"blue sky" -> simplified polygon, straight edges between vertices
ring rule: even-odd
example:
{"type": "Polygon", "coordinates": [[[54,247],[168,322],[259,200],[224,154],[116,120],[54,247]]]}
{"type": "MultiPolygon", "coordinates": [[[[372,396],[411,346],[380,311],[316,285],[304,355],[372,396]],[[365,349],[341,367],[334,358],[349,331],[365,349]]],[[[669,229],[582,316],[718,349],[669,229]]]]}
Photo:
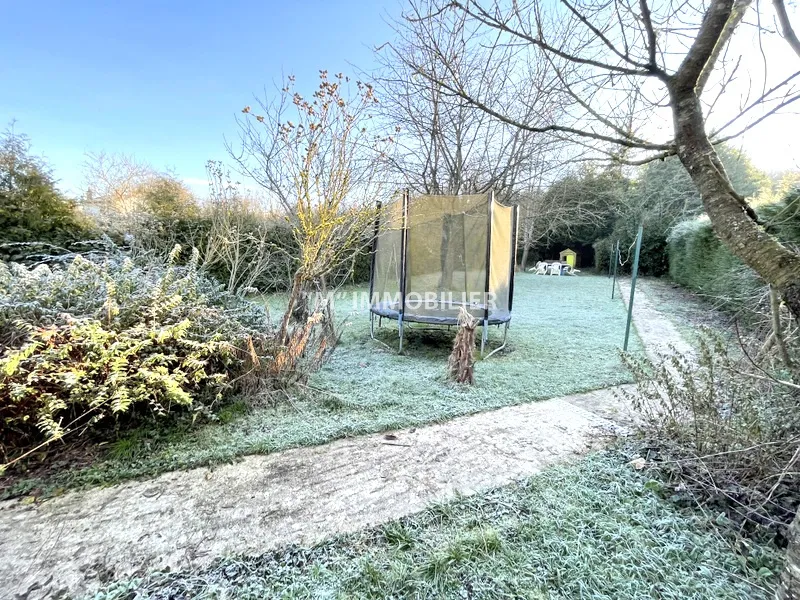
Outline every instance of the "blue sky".
{"type": "MultiPolygon", "coordinates": [[[[3,27],[0,43],[0,127],[16,119],[16,130],[31,136],[35,152],[47,157],[66,192],[80,194],[85,152],[130,153],[160,169],[172,169],[198,192],[205,193],[205,161],[227,157],[222,136],[236,136],[235,115],[246,105],[253,103],[253,96],[288,74],[296,74],[299,92],[316,87],[318,69],[354,74],[354,65],[367,71],[374,65],[371,48],[392,38],[386,19],[401,12],[401,0],[308,0],[301,2],[265,2],[183,0],[99,2],[95,0],[27,2],[0,0],[3,27]]],[[[760,169],[800,169],[800,121],[794,113],[769,119],[740,142],[760,169]]],[[[761,60],[750,51],[745,59],[761,60]]]]}
{"type": "Polygon", "coordinates": [[[16,118],[15,130],[31,136],[36,153],[46,155],[65,189],[79,191],[84,152],[108,151],[131,154],[160,168],[173,168],[183,179],[203,181],[205,160],[226,158],[222,135],[236,134],[234,115],[258,93],[285,74],[295,74],[300,91],[316,86],[318,69],[354,73],[350,63],[367,70],[373,66],[371,47],[392,37],[385,16],[400,12],[397,0],[317,0],[301,2],[177,1],[98,2],[93,0],[24,2],[0,1],[4,24],[0,45],[0,126],[16,118]]]}

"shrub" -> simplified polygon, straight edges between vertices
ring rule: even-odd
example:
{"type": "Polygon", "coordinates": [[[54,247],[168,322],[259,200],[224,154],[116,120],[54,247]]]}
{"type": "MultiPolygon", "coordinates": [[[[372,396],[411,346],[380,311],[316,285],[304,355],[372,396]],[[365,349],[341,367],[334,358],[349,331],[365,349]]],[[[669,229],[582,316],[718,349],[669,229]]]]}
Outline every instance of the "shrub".
{"type": "Polygon", "coordinates": [[[195,216],[199,210],[197,203],[190,191],[184,184],[172,176],[164,175],[159,175],[146,182],[139,191],[142,203],[147,213],[161,220],[173,220],[195,216]]]}
{"type": "Polygon", "coordinates": [[[351,278],[353,283],[364,283],[369,282],[371,270],[371,251],[367,249],[364,249],[355,256],[351,273],[351,278]]]}
{"type": "MultiPolygon", "coordinates": [[[[197,214],[171,218],[150,216],[135,236],[138,246],[163,254],[178,244],[186,248],[196,248],[200,253],[200,262],[203,271],[225,285],[230,292],[241,292],[255,289],[262,293],[285,290],[289,288],[299,252],[297,244],[285,219],[276,214],[269,213],[246,199],[234,195],[221,201],[213,199],[197,214]]],[[[188,253],[182,259],[188,259],[188,253]]]]}
{"type": "MultiPolygon", "coordinates": [[[[618,273],[630,273],[633,265],[637,226],[632,224],[626,228],[621,228],[618,222],[617,228],[610,236],[596,241],[593,245],[595,256],[595,267],[600,273],[608,272],[609,260],[613,249],[619,239],[622,264],[618,265],[618,273]]],[[[665,237],[658,229],[645,226],[640,254],[639,271],[640,275],[660,277],[668,273],[668,263],[665,237]]]]}
{"type": "Polygon", "coordinates": [[[677,224],[667,239],[670,268],[669,275],[677,283],[713,299],[717,305],[731,312],[738,313],[752,321],[754,312],[763,312],[765,304],[765,285],[755,272],[746,266],[727,249],[715,234],[706,216],[677,224]]]}
{"type": "Polygon", "coordinates": [[[717,514],[723,513],[736,526],[781,531],[789,524],[800,501],[800,475],[796,466],[800,441],[800,389],[786,372],[770,372],[730,349],[720,335],[705,330],[700,338],[697,357],[680,355],[674,352],[656,362],[625,356],[625,362],[635,376],[638,388],[635,394],[623,393],[643,417],[637,424],[647,440],[648,455],[667,477],[672,492],[717,514]]]}
{"type": "Polygon", "coordinates": [[[796,187],[788,192],[780,201],[760,207],[759,215],[765,221],[768,231],[778,236],[783,243],[795,246],[800,246],[800,187],[796,187]]]}
{"type": "MultiPolygon", "coordinates": [[[[678,222],[699,215],[703,209],[701,198],[684,167],[675,156],[662,161],[652,162],[641,168],[633,185],[628,187],[625,199],[619,206],[619,212],[611,234],[594,242],[596,266],[599,271],[607,270],[610,249],[619,239],[624,259],[629,253],[629,258],[621,268],[623,272],[629,272],[633,261],[633,247],[639,223],[645,227],[640,257],[640,273],[644,275],[663,276],[669,272],[667,241],[670,231],[678,222]]],[[[723,145],[718,148],[719,155],[735,189],[744,196],[762,195],[769,186],[765,175],[755,169],[745,154],[723,145]]]]}
{"type": "MultiPolygon", "coordinates": [[[[760,277],[731,253],[715,234],[708,217],[703,216],[684,221],[673,227],[667,239],[670,276],[675,282],[713,299],[721,308],[739,314],[752,323],[768,311],[766,285],[760,277]]],[[[757,210],[768,231],[777,237],[782,243],[796,247],[800,246],[800,189],[795,188],[788,193],[781,201],[760,206],[757,210]]]]}
{"type": "MultiPolygon", "coordinates": [[[[25,137],[7,131],[0,139],[0,244],[24,242],[44,242],[58,246],[65,246],[93,235],[93,228],[90,222],[79,214],[74,202],[66,198],[57,190],[55,181],[47,165],[41,160],[30,154],[30,141],[25,137]]],[[[17,246],[18,251],[25,247],[17,246]]]]}
{"type": "Polygon", "coordinates": [[[42,435],[47,442],[59,439],[68,432],[87,428],[104,419],[140,408],[159,415],[184,407],[197,411],[207,408],[198,399],[219,400],[226,380],[225,369],[234,359],[233,347],[229,341],[215,340],[200,342],[189,338],[190,321],[165,326],[140,324],[118,332],[108,329],[99,321],[88,319],[34,329],[27,343],[20,348],[8,351],[0,360],[0,435],[3,440],[4,463],[8,460],[7,448],[30,442],[42,435]]]}
{"type": "MultiPolygon", "coordinates": [[[[181,204],[179,195],[170,179],[157,180],[147,189],[153,192],[145,197],[150,214],[142,217],[133,233],[137,246],[165,254],[177,244],[185,248],[199,249],[202,269],[235,293],[286,291],[291,288],[294,274],[299,264],[301,254],[297,236],[291,224],[296,216],[263,207],[259,200],[244,195],[219,163],[210,161],[207,166],[211,196],[202,208],[181,204]]],[[[327,276],[327,283],[337,286],[345,283],[369,281],[370,255],[366,248],[369,235],[365,234],[352,240],[346,248],[341,248],[345,259],[333,265],[327,276]]],[[[347,215],[343,213],[339,216],[347,223],[347,215]]]]}
{"type": "Polygon", "coordinates": [[[64,323],[65,319],[88,318],[102,321],[117,331],[144,322],[166,324],[176,324],[188,319],[193,323],[191,333],[201,339],[209,339],[217,334],[232,338],[256,334],[269,328],[269,319],[265,310],[226,291],[222,285],[203,275],[199,270],[197,252],[185,266],[175,266],[181,249],[178,245],[165,261],[148,254],[135,260],[118,251],[98,261],[76,256],[66,267],[41,265],[31,270],[13,263],[0,265],[0,343],[12,344],[33,327],[64,323]]]}
{"type": "Polygon", "coordinates": [[[10,346],[0,358],[0,449],[7,459],[17,447],[55,440],[69,431],[84,431],[98,423],[136,411],[160,415],[176,410],[206,411],[225,388],[263,383],[272,347],[272,333],[266,310],[229,293],[199,272],[197,251],[184,267],[174,265],[181,248],[175,247],[166,263],[147,256],[134,260],[117,252],[98,263],[77,256],[66,268],[42,266],[29,270],[19,265],[0,265],[0,342],[10,346]]]}

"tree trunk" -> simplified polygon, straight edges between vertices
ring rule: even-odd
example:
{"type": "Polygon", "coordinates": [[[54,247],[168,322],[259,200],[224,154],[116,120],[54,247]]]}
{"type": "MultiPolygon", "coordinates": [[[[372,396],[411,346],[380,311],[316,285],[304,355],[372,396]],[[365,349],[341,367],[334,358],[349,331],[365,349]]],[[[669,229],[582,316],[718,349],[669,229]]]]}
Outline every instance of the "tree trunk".
{"type": "Polygon", "coordinates": [[[784,568],[779,586],[776,592],[776,600],[800,600],[800,511],[799,509],[789,530],[788,535],[789,542],[786,555],[784,568]]]}
{"type": "Polygon", "coordinates": [[[800,256],[784,246],[760,226],[752,209],[742,197],[734,190],[713,146],[706,136],[701,105],[694,88],[686,89],[673,84],[670,88],[673,111],[678,156],[698,190],[715,232],[732,253],[753,269],[768,283],[778,289],[787,305],[795,316],[800,318],[800,256]]]}
{"type": "Polygon", "coordinates": [[[520,263],[520,268],[522,272],[526,271],[527,267],[527,263],[529,251],[529,247],[527,243],[524,243],[523,251],[520,263]]]}
{"type": "MultiPolygon", "coordinates": [[[[292,319],[298,320],[298,311],[303,314],[305,313],[307,308],[304,304],[306,300],[303,290],[304,285],[301,273],[297,272],[293,278],[291,291],[287,307],[281,321],[281,325],[278,336],[281,344],[286,344],[289,336],[289,324],[292,319]]],[[[304,316],[301,320],[305,320],[304,316]]]]}
{"type": "Polygon", "coordinates": [[[782,328],[780,310],[780,300],[775,289],[770,286],[770,302],[772,325],[774,341],[777,347],[782,361],[785,367],[789,369],[793,369],[793,363],[789,354],[785,341],[782,328]]]}

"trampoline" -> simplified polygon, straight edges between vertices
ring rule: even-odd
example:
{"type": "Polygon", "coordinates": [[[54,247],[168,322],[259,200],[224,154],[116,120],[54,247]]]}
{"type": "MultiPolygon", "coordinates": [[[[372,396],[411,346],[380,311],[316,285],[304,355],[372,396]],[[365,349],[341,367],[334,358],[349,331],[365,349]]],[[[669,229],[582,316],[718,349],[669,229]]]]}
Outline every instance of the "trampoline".
{"type": "Polygon", "coordinates": [[[481,351],[483,355],[490,325],[504,326],[503,343],[493,353],[505,347],[512,306],[518,219],[518,207],[499,204],[492,193],[473,195],[426,195],[410,198],[408,192],[404,193],[379,211],[373,242],[370,284],[370,334],[374,338],[375,317],[397,320],[399,325],[399,347],[402,352],[404,323],[451,326],[457,325],[460,308],[464,306],[482,327],[481,351]]]}

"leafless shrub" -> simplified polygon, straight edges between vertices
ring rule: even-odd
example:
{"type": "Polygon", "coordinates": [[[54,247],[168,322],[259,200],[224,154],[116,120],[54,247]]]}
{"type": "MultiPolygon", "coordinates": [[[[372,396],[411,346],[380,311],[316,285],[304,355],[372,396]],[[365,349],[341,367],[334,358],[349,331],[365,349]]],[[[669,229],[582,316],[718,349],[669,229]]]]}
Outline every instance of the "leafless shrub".
{"type": "Polygon", "coordinates": [[[675,492],[690,496],[701,506],[718,513],[723,511],[742,530],[766,529],[783,532],[795,513],[800,497],[800,387],[791,380],[779,378],[752,362],[746,353],[731,347],[720,335],[705,330],[700,338],[697,359],[673,352],[656,362],[624,356],[637,381],[636,394],[623,393],[641,415],[640,432],[651,441],[644,456],[664,471],[675,492]]]}
{"type": "Polygon", "coordinates": [[[291,280],[293,266],[296,259],[292,252],[293,248],[291,233],[281,215],[265,210],[253,200],[244,196],[223,169],[221,164],[211,161],[206,165],[210,183],[209,203],[205,209],[209,228],[202,240],[202,264],[205,269],[220,273],[228,290],[237,293],[285,288],[291,280]],[[286,231],[282,237],[279,230],[286,231]]]}
{"type": "Polygon", "coordinates": [[[371,84],[352,82],[341,73],[330,76],[321,70],[319,86],[308,99],[296,91],[292,76],[273,98],[258,99],[258,108],[245,107],[239,120],[241,149],[228,148],[242,171],[254,179],[275,202],[285,210],[298,251],[293,270],[289,300],[277,334],[282,350],[275,362],[275,369],[302,377],[300,369],[314,369],[335,346],[338,339],[332,305],[324,300],[310,306],[314,292],[326,297],[336,282],[336,273],[345,265],[350,265],[368,242],[376,216],[376,200],[381,198],[383,184],[380,175],[385,164],[386,148],[391,141],[375,134],[368,125],[378,101],[371,84]]]}

